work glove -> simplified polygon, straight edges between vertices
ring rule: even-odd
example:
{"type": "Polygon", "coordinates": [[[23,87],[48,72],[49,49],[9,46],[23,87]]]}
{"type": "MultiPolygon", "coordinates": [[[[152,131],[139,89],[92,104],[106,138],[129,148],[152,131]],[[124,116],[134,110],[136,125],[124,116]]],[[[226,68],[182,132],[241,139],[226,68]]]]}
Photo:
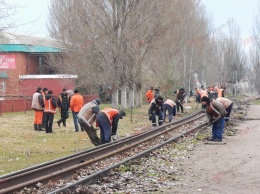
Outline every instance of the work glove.
{"type": "Polygon", "coordinates": [[[152,115],[149,115],[149,121],[152,121],[152,115]]]}

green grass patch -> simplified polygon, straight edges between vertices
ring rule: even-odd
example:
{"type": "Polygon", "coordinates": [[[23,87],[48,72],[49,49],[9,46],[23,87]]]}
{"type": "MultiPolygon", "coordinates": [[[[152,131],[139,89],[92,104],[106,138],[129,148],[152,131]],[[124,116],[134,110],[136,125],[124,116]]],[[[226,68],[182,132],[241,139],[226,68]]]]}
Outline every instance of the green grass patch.
{"type": "MultiPolygon", "coordinates": [[[[1,165],[0,168],[0,175],[6,174],[15,171],[62,157],[87,149],[94,147],[87,136],[86,132],[75,132],[73,121],[71,112],[69,113],[69,117],[67,121],[67,127],[58,127],[56,122],[60,117],[60,113],[55,114],[54,119],[53,128],[54,134],[48,134],[43,131],[35,131],[33,128],[33,123],[34,111],[28,111],[26,112],[4,113],[0,119],[0,161],[1,165]]],[[[130,109],[125,110],[127,116],[119,121],[118,130],[118,135],[122,137],[131,134],[140,132],[146,128],[150,128],[151,124],[148,118],[147,111],[150,105],[146,104],[141,108],[136,108],[132,110],[132,119],[130,109]]],[[[112,106],[109,104],[101,104],[101,109],[112,106]]]]}

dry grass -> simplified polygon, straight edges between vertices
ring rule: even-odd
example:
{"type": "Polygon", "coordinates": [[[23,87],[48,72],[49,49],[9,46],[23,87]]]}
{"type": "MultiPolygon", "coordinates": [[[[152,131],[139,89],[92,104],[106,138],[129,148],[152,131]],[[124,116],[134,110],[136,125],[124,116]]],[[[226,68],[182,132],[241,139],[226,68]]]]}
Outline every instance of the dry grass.
{"type": "MultiPolygon", "coordinates": [[[[4,113],[0,119],[0,164],[1,162],[0,171],[0,175],[6,174],[15,171],[54,159],[72,154],[88,148],[94,147],[89,140],[87,134],[84,132],[74,132],[74,126],[71,113],[67,123],[67,127],[58,127],[56,122],[60,116],[59,112],[55,115],[53,128],[54,134],[46,134],[45,131],[34,131],[33,126],[33,111],[27,111],[29,112],[8,113],[4,113]]],[[[150,128],[151,124],[148,120],[147,111],[149,105],[145,105],[141,108],[136,108],[132,110],[132,123],[131,120],[131,110],[125,110],[127,116],[120,120],[118,128],[118,132],[119,136],[124,136],[142,131],[143,129],[150,128]]],[[[105,105],[101,105],[101,109],[105,107],[109,107],[111,105],[105,105]]]]}

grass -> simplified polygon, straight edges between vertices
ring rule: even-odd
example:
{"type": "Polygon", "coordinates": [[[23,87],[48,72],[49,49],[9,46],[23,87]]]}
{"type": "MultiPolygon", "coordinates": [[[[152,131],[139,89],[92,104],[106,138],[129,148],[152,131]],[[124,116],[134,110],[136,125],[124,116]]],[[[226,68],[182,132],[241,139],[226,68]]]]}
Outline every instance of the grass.
{"type": "Polygon", "coordinates": [[[251,102],[253,103],[252,104],[260,105],[260,100],[256,100],[251,102]]]}
{"type": "MultiPolygon", "coordinates": [[[[1,165],[0,168],[0,175],[2,175],[52,160],[94,147],[94,146],[89,140],[86,132],[74,132],[74,126],[71,112],[67,122],[67,127],[58,127],[57,122],[61,115],[58,112],[54,117],[54,121],[53,128],[54,134],[48,134],[43,131],[35,131],[33,128],[33,121],[34,111],[26,111],[28,112],[3,113],[2,117],[0,117],[0,160],[1,165]]],[[[119,121],[118,130],[118,135],[122,137],[135,133],[139,133],[144,130],[151,127],[151,123],[148,119],[147,111],[150,105],[146,104],[141,108],[136,108],[132,110],[132,121],[131,118],[131,110],[125,110],[127,116],[119,121]]],[[[100,108],[110,107],[110,104],[101,104],[100,108]]],[[[184,106],[189,106],[189,104],[184,104],[184,106]]]]}

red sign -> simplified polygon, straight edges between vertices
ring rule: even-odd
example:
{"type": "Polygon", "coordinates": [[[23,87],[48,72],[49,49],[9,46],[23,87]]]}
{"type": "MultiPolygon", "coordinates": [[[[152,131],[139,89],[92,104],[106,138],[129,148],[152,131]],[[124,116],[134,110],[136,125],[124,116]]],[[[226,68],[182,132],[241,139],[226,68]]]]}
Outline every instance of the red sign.
{"type": "Polygon", "coordinates": [[[0,54],[0,69],[15,69],[15,55],[13,54],[0,54]]]}

